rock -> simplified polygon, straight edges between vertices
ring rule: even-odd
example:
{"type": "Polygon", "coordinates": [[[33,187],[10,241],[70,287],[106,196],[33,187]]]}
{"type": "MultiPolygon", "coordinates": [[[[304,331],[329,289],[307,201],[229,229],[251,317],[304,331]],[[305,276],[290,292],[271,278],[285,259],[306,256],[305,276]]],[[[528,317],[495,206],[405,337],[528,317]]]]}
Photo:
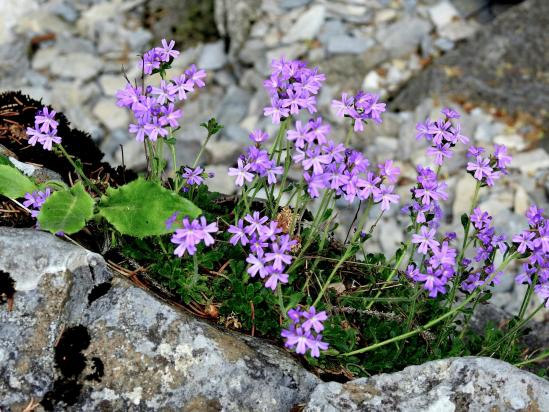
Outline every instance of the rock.
{"type": "Polygon", "coordinates": [[[236,86],[230,86],[216,111],[216,120],[226,127],[230,125],[238,124],[246,115],[248,112],[248,107],[251,97],[248,92],[236,86]]]}
{"type": "Polygon", "coordinates": [[[224,45],[222,41],[218,41],[218,42],[207,44],[203,47],[202,52],[198,61],[198,67],[205,70],[216,70],[222,68],[225,64],[227,60],[224,49],[224,45]]]}
{"type": "Polygon", "coordinates": [[[403,57],[417,50],[421,41],[429,32],[431,28],[430,23],[422,19],[415,17],[404,17],[404,18],[392,24],[380,29],[376,35],[377,40],[390,54],[394,58],[403,57]]]}
{"type": "MultiPolygon", "coordinates": [[[[243,149],[242,145],[239,141],[229,140],[213,140],[208,143],[206,149],[210,154],[212,164],[231,164],[235,163],[238,156],[242,153],[243,149]]],[[[244,139],[238,139],[241,141],[244,139]]]]}
{"type": "Polygon", "coordinates": [[[234,183],[234,178],[227,174],[229,166],[215,165],[217,166],[210,166],[206,168],[207,172],[214,172],[214,177],[207,180],[209,190],[213,192],[217,192],[222,193],[228,195],[232,194],[236,191],[236,187],[234,183]]]}
{"type": "Polygon", "coordinates": [[[508,411],[525,410],[549,410],[549,383],[541,378],[495,359],[475,357],[465,357],[440,360],[406,368],[401,372],[377,375],[370,378],[362,378],[343,384],[333,382],[322,383],[316,387],[303,412],[362,411],[435,411],[440,412],[494,410],[508,411]]]}
{"type": "Polygon", "coordinates": [[[247,39],[250,31],[250,27],[257,18],[261,8],[261,0],[214,0],[214,16],[217,29],[222,36],[230,39],[229,60],[233,62],[247,39]]]}
{"type": "Polygon", "coordinates": [[[446,38],[442,37],[440,37],[434,41],[434,45],[439,49],[445,52],[450,50],[454,48],[455,45],[454,42],[446,38]]]}
{"type": "Polygon", "coordinates": [[[45,48],[41,48],[37,50],[33,56],[32,61],[32,69],[39,70],[48,69],[58,57],[59,52],[57,48],[53,47],[49,47],[45,48]]]}
{"type": "Polygon", "coordinates": [[[521,135],[515,134],[511,134],[509,135],[505,134],[503,135],[498,135],[493,138],[494,143],[504,145],[509,149],[514,149],[518,151],[522,151],[526,146],[524,139],[521,135]]]}
{"type": "Polygon", "coordinates": [[[102,75],[99,79],[99,83],[104,94],[108,96],[115,96],[117,91],[123,89],[127,83],[126,79],[121,74],[115,75],[105,74],[107,75],[102,75]]]}
{"type": "Polygon", "coordinates": [[[540,126],[547,136],[549,128],[549,78],[546,74],[549,66],[549,50],[546,46],[549,42],[549,2],[542,0],[528,0],[502,14],[491,24],[479,29],[473,38],[438,59],[428,68],[420,73],[399,92],[392,103],[392,109],[412,110],[426,97],[436,96],[442,99],[465,101],[473,105],[482,105],[499,109],[513,116],[524,114],[531,115],[531,122],[540,126]],[[527,42],[528,48],[523,47],[527,42]]]}
{"type": "Polygon", "coordinates": [[[302,40],[311,40],[315,38],[319,31],[324,21],[326,10],[325,5],[314,5],[301,15],[288,31],[286,35],[283,38],[283,42],[287,43],[291,43],[302,40]]]}
{"type": "Polygon", "coordinates": [[[62,77],[79,79],[80,80],[87,80],[97,75],[101,68],[101,61],[98,57],[91,54],[79,52],[76,52],[61,56],[54,60],[50,68],[51,72],[56,75],[62,77]]]}
{"type": "Polygon", "coordinates": [[[93,113],[110,131],[119,128],[127,128],[130,120],[129,115],[127,110],[116,105],[114,99],[102,99],[93,107],[93,113]]]}
{"type": "Polygon", "coordinates": [[[523,152],[516,155],[512,157],[512,161],[509,167],[513,169],[518,169],[524,174],[528,173],[532,173],[545,168],[549,168],[549,155],[543,148],[539,148],[527,152],[523,152]]]}
{"type": "Polygon", "coordinates": [[[519,215],[524,215],[530,206],[530,202],[528,194],[522,186],[517,186],[516,188],[514,200],[514,212],[519,215]]]}
{"type": "Polygon", "coordinates": [[[457,41],[466,39],[472,37],[475,33],[478,30],[479,26],[473,22],[466,22],[462,20],[454,21],[447,24],[443,27],[438,30],[439,34],[443,37],[448,39],[452,41],[457,41]]]}
{"type": "Polygon", "coordinates": [[[280,3],[280,7],[284,8],[285,9],[291,9],[308,5],[311,1],[312,0],[281,0],[280,3]]]}
{"type": "Polygon", "coordinates": [[[442,28],[447,25],[455,19],[459,18],[459,14],[455,7],[448,1],[442,1],[428,9],[432,21],[438,30],[442,28]]]}
{"type": "Polygon", "coordinates": [[[464,174],[458,181],[456,185],[455,190],[454,202],[452,208],[452,212],[454,217],[454,221],[458,223],[462,214],[468,212],[470,208],[472,198],[476,184],[476,182],[474,178],[468,174],[464,174]]]}
{"type": "Polygon", "coordinates": [[[145,170],[146,166],[146,162],[145,151],[143,143],[136,140],[133,138],[122,145],[123,149],[121,151],[117,143],[116,145],[114,155],[114,162],[118,165],[124,164],[128,169],[132,169],[138,171],[145,170]],[[124,157],[122,159],[122,152],[124,157]]]}
{"type": "Polygon", "coordinates": [[[44,233],[31,229],[23,230],[0,228],[0,270],[7,272],[15,282],[14,306],[11,312],[0,306],[0,408],[19,411],[32,398],[43,403],[46,409],[69,410],[176,410],[185,405],[186,410],[270,411],[286,411],[305,400],[319,380],[304,369],[282,350],[260,340],[222,331],[181,311],[122,278],[111,274],[100,256],[44,233]]]}
{"type": "Polygon", "coordinates": [[[350,53],[351,54],[360,54],[366,51],[375,44],[374,40],[370,38],[353,37],[345,35],[341,35],[335,36],[329,38],[327,45],[327,50],[329,53],[336,54],[350,53]]]}
{"type": "MultiPolygon", "coordinates": [[[[395,219],[384,219],[379,222],[378,227],[374,230],[379,231],[379,239],[383,253],[387,256],[392,256],[398,248],[400,244],[404,239],[402,231],[395,219]]],[[[369,226],[366,228],[364,228],[369,230],[369,226]]]]}

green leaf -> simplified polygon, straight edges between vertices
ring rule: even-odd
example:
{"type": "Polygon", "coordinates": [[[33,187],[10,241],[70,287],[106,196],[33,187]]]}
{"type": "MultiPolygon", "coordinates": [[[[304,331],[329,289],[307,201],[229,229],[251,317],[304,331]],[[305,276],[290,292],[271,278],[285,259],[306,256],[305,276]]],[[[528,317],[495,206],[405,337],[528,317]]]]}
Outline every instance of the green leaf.
{"type": "Polygon", "coordinates": [[[122,234],[134,236],[140,238],[147,236],[162,235],[170,232],[165,225],[165,221],[176,211],[180,211],[182,216],[188,216],[193,219],[203,212],[190,201],[161,186],[157,183],[139,179],[116,189],[109,188],[106,195],[102,196],[99,206],[99,214],[104,217],[122,234]]]}
{"type": "Polygon", "coordinates": [[[38,216],[38,221],[42,229],[55,233],[61,231],[67,234],[71,234],[80,231],[85,225],[87,220],[91,219],[93,215],[94,200],[85,190],[81,182],[69,189],[55,192],[47,198],[42,207],[38,216]]]}
{"type": "Polygon", "coordinates": [[[36,185],[27,177],[14,167],[2,164],[0,167],[0,194],[14,199],[25,195],[26,193],[31,192],[37,189],[36,185]]]}

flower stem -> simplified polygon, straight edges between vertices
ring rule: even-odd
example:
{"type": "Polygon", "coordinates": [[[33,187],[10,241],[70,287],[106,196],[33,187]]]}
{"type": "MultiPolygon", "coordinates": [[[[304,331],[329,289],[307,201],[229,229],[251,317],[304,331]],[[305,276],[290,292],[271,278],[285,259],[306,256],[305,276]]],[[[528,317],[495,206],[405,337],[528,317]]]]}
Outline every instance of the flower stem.
{"type": "Polygon", "coordinates": [[[103,195],[101,192],[93,182],[87,178],[83,171],[81,167],[76,164],[61,143],[57,145],[57,146],[75,170],[78,175],[88,187],[88,188],[92,190],[99,196],[103,195]]]}
{"type": "Polygon", "coordinates": [[[528,359],[524,361],[514,364],[515,367],[520,367],[529,364],[537,362],[549,357],[549,350],[546,350],[536,357],[534,358],[528,359]]]}

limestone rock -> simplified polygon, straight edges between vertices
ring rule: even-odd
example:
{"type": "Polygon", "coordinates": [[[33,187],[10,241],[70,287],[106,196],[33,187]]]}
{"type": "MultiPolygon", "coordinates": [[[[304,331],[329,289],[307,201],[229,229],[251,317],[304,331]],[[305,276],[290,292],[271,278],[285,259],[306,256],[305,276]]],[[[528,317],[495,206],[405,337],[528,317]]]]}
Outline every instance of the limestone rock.
{"type": "Polygon", "coordinates": [[[188,410],[204,410],[207,406],[230,411],[286,411],[304,400],[319,381],[282,350],[260,340],[221,331],[209,324],[195,319],[121,278],[112,276],[100,256],[39,231],[0,228],[0,269],[10,275],[15,282],[14,304],[11,313],[4,305],[0,309],[0,408],[19,410],[31,397],[65,411],[70,405],[71,410],[129,410],[136,407],[140,410],[178,409],[185,405],[188,410]],[[70,365],[65,364],[65,359],[71,359],[70,365]]]}
{"type": "Polygon", "coordinates": [[[314,5],[301,15],[288,31],[282,40],[286,43],[292,43],[301,40],[311,40],[315,38],[324,22],[324,20],[326,13],[326,9],[324,5],[314,5]]]}
{"type": "Polygon", "coordinates": [[[303,412],[370,411],[399,411],[403,412],[422,411],[452,412],[457,411],[496,411],[549,410],[549,383],[533,374],[518,369],[504,362],[490,358],[467,357],[447,359],[429,362],[418,366],[410,366],[399,372],[358,379],[343,385],[335,382],[323,383],[317,386],[303,412]]]}

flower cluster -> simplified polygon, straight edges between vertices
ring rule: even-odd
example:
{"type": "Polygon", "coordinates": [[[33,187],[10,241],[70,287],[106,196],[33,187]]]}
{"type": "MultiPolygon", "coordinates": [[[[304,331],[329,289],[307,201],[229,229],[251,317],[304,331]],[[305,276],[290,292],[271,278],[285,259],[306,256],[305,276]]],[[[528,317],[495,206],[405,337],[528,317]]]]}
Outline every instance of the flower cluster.
{"type": "MultiPolygon", "coordinates": [[[[200,88],[205,86],[203,79],[206,75],[205,70],[198,70],[195,65],[191,65],[184,73],[169,81],[161,80],[159,87],[148,86],[140,88],[128,83],[125,88],[116,92],[117,106],[126,107],[132,110],[136,123],[130,124],[129,132],[136,135],[136,140],[142,142],[146,137],[151,141],[155,141],[160,137],[167,137],[172,129],[177,128],[179,124],[178,119],[183,115],[182,110],[176,107],[176,102],[186,100],[188,93],[193,93],[196,87],[200,88]]],[[[180,53],[172,49],[174,44],[173,39],[168,46],[163,39],[163,48],[153,48],[143,56],[143,65],[145,74],[151,74],[154,69],[160,68],[161,63],[168,61],[180,53]]]]}
{"type": "Polygon", "coordinates": [[[279,282],[283,284],[288,282],[288,274],[284,273],[287,265],[291,264],[293,257],[290,253],[292,248],[298,242],[291,240],[289,235],[283,234],[281,229],[276,221],[269,221],[268,217],[262,216],[256,211],[252,215],[248,214],[243,219],[239,219],[236,225],[230,225],[228,232],[233,235],[230,239],[230,244],[235,245],[249,246],[250,252],[246,260],[249,265],[247,272],[252,278],[258,275],[262,279],[266,279],[265,287],[275,290],[279,282]]]}
{"type": "Polygon", "coordinates": [[[332,106],[336,111],[336,115],[340,117],[349,117],[354,119],[354,131],[356,132],[363,131],[365,122],[370,119],[374,120],[378,124],[382,122],[381,115],[386,109],[386,104],[384,103],[378,102],[379,96],[375,94],[362,91],[360,91],[354,96],[350,96],[346,93],[343,93],[341,100],[332,100],[332,106]]]}
{"type": "Polygon", "coordinates": [[[496,144],[494,147],[494,154],[488,157],[484,156],[485,148],[472,146],[468,149],[467,156],[473,160],[467,163],[467,171],[474,176],[473,177],[484,185],[492,186],[496,180],[500,178],[503,174],[507,174],[506,168],[511,162],[512,158],[508,155],[506,146],[496,144]]]}
{"type": "Polygon", "coordinates": [[[281,59],[272,61],[271,66],[272,71],[269,79],[264,81],[264,85],[270,96],[271,106],[264,108],[264,116],[270,116],[274,124],[280,123],[281,119],[287,118],[291,115],[297,115],[301,109],[307,109],[311,114],[317,112],[316,103],[316,96],[325,78],[324,74],[318,72],[317,68],[311,69],[306,66],[306,63],[298,60],[286,60],[283,56],[281,59]]]}
{"type": "Polygon", "coordinates": [[[29,138],[28,143],[34,147],[37,143],[41,144],[45,150],[51,151],[53,142],[57,144],[61,143],[61,137],[57,136],[58,121],[54,120],[56,113],[54,110],[50,110],[46,107],[41,108],[43,109],[37,111],[35,117],[35,123],[34,128],[28,126],[26,133],[29,138]]]}
{"type": "MultiPolygon", "coordinates": [[[[474,229],[474,242],[477,247],[474,262],[483,262],[481,268],[475,271],[469,270],[469,276],[461,283],[461,288],[467,292],[470,293],[478,287],[484,285],[489,278],[490,280],[489,285],[494,285],[498,284],[503,272],[494,273],[495,268],[493,263],[495,255],[498,250],[502,253],[506,253],[507,247],[504,235],[496,235],[494,227],[492,225],[492,218],[487,212],[483,212],[480,208],[475,208],[469,217],[474,229]]],[[[464,259],[461,263],[465,268],[472,263],[469,259],[464,259]]]]}
{"type": "Polygon", "coordinates": [[[42,206],[46,200],[52,193],[51,188],[47,188],[43,191],[34,191],[31,193],[26,193],[24,197],[25,201],[24,200],[22,205],[30,209],[31,215],[33,218],[37,218],[38,215],[42,206]]]}
{"type": "Polygon", "coordinates": [[[241,155],[237,161],[237,168],[229,168],[228,175],[236,177],[235,182],[236,186],[243,186],[245,181],[252,182],[255,176],[266,177],[268,184],[275,184],[277,180],[276,176],[283,174],[283,167],[277,166],[275,161],[269,158],[269,153],[265,150],[261,149],[261,142],[265,141],[269,138],[265,132],[258,130],[250,133],[250,139],[257,144],[254,146],[249,146],[246,154],[241,155]]]}
{"type": "MultiPolygon", "coordinates": [[[[186,217],[182,219],[182,228],[175,231],[171,238],[171,242],[178,245],[173,253],[181,258],[186,251],[190,255],[194,255],[197,249],[196,247],[201,241],[207,246],[213,245],[215,241],[211,234],[212,233],[217,233],[218,229],[217,223],[208,224],[204,216],[201,216],[199,219],[195,219],[191,221],[186,217]]],[[[171,228],[177,219],[178,214],[176,211],[166,222],[167,229],[171,228]]]]}
{"type": "Polygon", "coordinates": [[[344,197],[351,204],[355,199],[364,200],[372,199],[374,203],[380,203],[383,211],[388,210],[391,203],[397,203],[400,197],[393,193],[394,187],[401,170],[393,165],[393,161],[389,160],[379,165],[377,174],[369,169],[370,163],[361,152],[351,149],[326,138],[331,128],[322,122],[322,118],[308,120],[305,124],[297,120],[295,130],[287,131],[287,139],[293,142],[296,148],[293,161],[304,168],[304,177],[309,195],[313,198],[318,197],[322,189],[330,189],[335,191],[336,195],[344,197]]]}
{"type": "Polygon", "coordinates": [[[292,309],[287,312],[291,322],[289,328],[281,331],[281,336],[285,338],[285,347],[293,349],[294,347],[297,354],[305,354],[309,349],[311,357],[319,357],[321,350],[328,350],[328,343],[322,341],[322,336],[320,333],[324,328],[323,322],[328,318],[324,310],[317,313],[315,307],[310,307],[309,310],[292,309]]]}
{"type": "Polygon", "coordinates": [[[447,191],[447,184],[444,182],[439,182],[436,174],[432,169],[418,165],[417,168],[417,185],[411,189],[411,202],[402,209],[403,213],[410,214],[411,221],[415,223],[426,224],[430,228],[435,229],[439,227],[442,216],[442,210],[440,205],[440,201],[447,200],[448,196],[447,191]]]}
{"type": "Polygon", "coordinates": [[[541,300],[546,300],[545,307],[549,307],[549,220],[543,216],[543,209],[538,208],[536,205],[532,205],[526,213],[526,217],[528,218],[529,228],[519,234],[515,235],[512,239],[517,248],[518,253],[525,254],[527,258],[527,262],[523,263],[521,272],[516,278],[516,282],[520,284],[530,284],[534,286],[534,290],[541,300]]]}
{"type": "Polygon", "coordinates": [[[416,126],[416,139],[424,138],[432,143],[432,146],[427,150],[427,154],[434,158],[434,163],[440,167],[443,163],[445,158],[450,158],[453,156],[452,149],[459,143],[468,144],[469,138],[461,134],[461,127],[459,123],[452,124],[452,119],[456,119],[460,117],[459,113],[449,108],[444,108],[441,112],[446,117],[438,119],[434,122],[428,119],[424,122],[419,122],[416,126]]]}

